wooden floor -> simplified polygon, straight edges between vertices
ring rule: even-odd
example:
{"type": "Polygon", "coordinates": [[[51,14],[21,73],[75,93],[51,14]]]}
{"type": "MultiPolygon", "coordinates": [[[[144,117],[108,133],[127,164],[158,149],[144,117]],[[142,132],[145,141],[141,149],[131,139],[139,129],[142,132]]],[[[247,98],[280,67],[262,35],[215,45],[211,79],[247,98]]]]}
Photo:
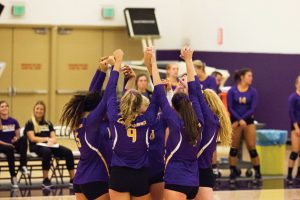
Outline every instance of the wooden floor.
{"type": "MultiPolygon", "coordinates": [[[[236,191],[219,191],[215,192],[214,196],[214,200],[300,200],[300,190],[298,189],[291,189],[285,190],[281,189],[277,189],[275,190],[250,190],[242,191],[244,190],[236,191]]],[[[2,200],[74,200],[76,196],[48,196],[46,197],[30,197],[4,198],[0,198],[2,200]]]]}

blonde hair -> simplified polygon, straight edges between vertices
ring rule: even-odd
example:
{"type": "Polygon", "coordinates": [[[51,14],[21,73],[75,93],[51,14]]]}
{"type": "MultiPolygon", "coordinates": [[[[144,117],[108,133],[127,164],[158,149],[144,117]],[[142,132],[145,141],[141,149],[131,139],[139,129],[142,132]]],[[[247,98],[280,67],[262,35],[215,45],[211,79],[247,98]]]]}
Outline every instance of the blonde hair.
{"type": "Polygon", "coordinates": [[[34,111],[36,107],[36,106],[41,105],[44,107],[44,115],[42,120],[44,121],[45,119],[46,110],[46,106],[44,102],[42,101],[37,101],[35,105],[34,106],[33,113],[31,119],[32,122],[34,126],[34,130],[35,134],[38,133],[42,132],[41,131],[39,124],[36,119],[34,115],[34,111]]]}
{"type": "Polygon", "coordinates": [[[143,98],[140,92],[134,89],[131,89],[126,92],[121,99],[120,104],[120,114],[124,121],[126,128],[130,127],[132,123],[140,113],[140,109],[142,105],[143,101],[143,98]]]}
{"type": "Polygon", "coordinates": [[[218,132],[218,135],[220,139],[222,145],[228,146],[231,144],[233,131],[232,128],[228,113],[223,103],[220,98],[213,90],[209,89],[205,89],[203,92],[205,98],[210,108],[215,115],[219,118],[220,124],[220,128],[218,132]]]}
{"type": "Polygon", "coordinates": [[[205,72],[205,67],[204,63],[200,60],[195,60],[193,63],[195,68],[202,70],[205,72]]]}
{"type": "Polygon", "coordinates": [[[166,66],[166,74],[168,78],[170,75],[168,71],[170,70],[172,66],[175,66],[179,68],[178,64],[176,63],[168,63],[166,66]]]}
{"type": "Polygon", "coordinates": [[[143,95],[142,96],[142,104],[144,107],[148,107],[150,103],[149,99],[143,95]]]}

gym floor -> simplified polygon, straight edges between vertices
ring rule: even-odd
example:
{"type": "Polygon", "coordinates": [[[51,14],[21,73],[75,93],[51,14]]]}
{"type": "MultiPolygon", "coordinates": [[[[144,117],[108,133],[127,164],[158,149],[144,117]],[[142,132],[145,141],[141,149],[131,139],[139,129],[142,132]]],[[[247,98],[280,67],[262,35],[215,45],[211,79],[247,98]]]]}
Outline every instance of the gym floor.
{"type": "MultiPolygon", "coordinates": [[[[288,185],[285,180],[285,176],[263,176],[262,182],[257,184],[253,182],[253,178],[245,178],[245,169],[242,169],[242,177],[237,179],[234,184],[230,184],[228,178],[229,170],[221,170],[222,176],[217,182],[214,195],[216,200],[220,199],[225,200],[245,199],[274,200],[280,199],[296,200],[296,199],[300,200],[300,180],[294,180],[294,184],[288,185]]],[[[33,180],[33,185],[28,188],[23,181],[20,185],[20,189],[15,190],[11,190],[10,184],[10,180],[1,180],[0,185],[0,199],[21,199],[20,197],[24,197],[23,199],[42,199],[53,200],[58,199],[62,200],[71,199],[75,199],[73,190],[69,188],[67,184],[63,185],[57,185],[51,190],[41,190],[41,180],[33,180]]],[[[59,138],[59,143],[72,149],[76,149],[75,141],[65,138],[59,138]]],[[[224,158],[228,156],[228,149],[224,148],[218,148],[218,158],[224,158]]],[[[249,161],[248,151],[243,147],[243,161],[249,161]]],[[[287,159],[290,152],[289,147],[287,146],[286,157],[287,159]]],[[[9,174],[1,172],[1,176],[9,176],[9,174]]],[[[68,184],[68,179],[66,178],[63,180],[68,184]]],[[[297,172],[296,168],[293,172],[297,172]]]]}

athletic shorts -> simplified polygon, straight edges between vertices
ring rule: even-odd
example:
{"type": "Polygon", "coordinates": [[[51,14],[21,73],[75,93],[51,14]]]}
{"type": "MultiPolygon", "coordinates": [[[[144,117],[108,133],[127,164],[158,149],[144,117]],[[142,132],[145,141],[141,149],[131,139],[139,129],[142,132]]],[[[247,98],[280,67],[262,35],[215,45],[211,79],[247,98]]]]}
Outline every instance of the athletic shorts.
{"type": "MultiPolygon", "coordinates": [[[[247,126],[248,125],[254,124],[254,120],[255,120],[253,116],[250,117],[243,120],[246,122],[247,126]]],[[[232,125],[234,122],[236,122],[238,121],[232,118],[230,118],[231,120],[232,125]]]]}
{"type": "Polygon", "coordinates": [[[164,182],[163,178],[164,174],[164,171],[162,171],[156,174],[151,177],[150,175],[149,180],[149,185],[155,184],[158,183],[164,182]]]}
{"type": "Polygon", "coordinates": [[[215,176],[214,176],[212,168],[207,168],[201,169],[200,167],[199,172],[199,187],[205,187],[214,188],[215,184],[215,176]]]}
{"type": "MultiPolygon", "coordinates": [[[[293,124],[291,124],[291,130],[294,131],[295,129],[293,124]]],[[[300,127],[300,123],[298,123],[299,128],[300,127]]]]}
{"type": "Polygon", "coordinates": [[[125,167],[111,167],[111,172],[109,184],[109,188],[118,192],[129,192],[131,196],[138,197],[146,195],[149,193],[149,186],[148,169],[146,168],[136,169],[125,167]]]}
{"type": "Polygon", "coordinates": [[[96,199],[101,196],[107,193],[108,193],[108,184],[107,182],[95,181],[96,182],[92,182],[83,184],[73,184],[74,192],[77,193],[83,193],[86,197],[88,200],[92,200],[96,199]]]}
{"type": "Polygon", "coordinates": [[[200,187],[186,186],[179,185],[173,184],[165,184],[165,189],[166,189],[182,193],[186,195],[187,197],[187,199],[194,199],[196,196],[198,192],[199,188],[200,187]]]}

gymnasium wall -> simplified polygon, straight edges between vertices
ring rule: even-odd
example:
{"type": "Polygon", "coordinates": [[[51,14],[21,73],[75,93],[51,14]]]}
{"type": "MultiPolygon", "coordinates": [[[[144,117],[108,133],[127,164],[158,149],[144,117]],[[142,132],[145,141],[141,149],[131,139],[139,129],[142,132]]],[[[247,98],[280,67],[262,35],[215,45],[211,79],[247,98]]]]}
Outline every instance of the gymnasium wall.
{"type": "MultiPolygon", "coordinates": [[[[170,49],[178,49],[181,45],[181,7],[180,0],[125,0],[86,0],[88,1],[80,0],[22,0],[16,2],[25,2],[26,8],[26,16],[19,18],[10,16],[10,9],[6,7],[0,18],[0,24],[40,24],[63,25],[73,25],[96,26],[107,26],[112,27],[121,26],[125,26],[125,23],[123,11],[125,7],[155,7],[160,30],[162,38],[156,42],[157,48],[170,49]],[[115,9],[115,18],[111,20],[102,19],[101,14],[101,10],[102,6],[113,6],[115,9]],[[171,24],[172,21],[177,23],[171,24]]],[[[5,5],[9,5],[17,1],[5,0],[0,1],[5,5]]]]}
{"type": "MultiPolygon", "coordinates": [[[[227,69],[231,72],[240,67],[251,67],[254,71],[254,85],[258,90],[260,97],[259,105],[256,114],[258,120],[267,123],[268,128],[289,129],[289,123],[287,105],[288,94],[294,90],[294,79],[300,72],[300,28],[298,20],[300,16],[299,8],[300,4],[299,0],[254,0],[250,1],[230,0],[225,1],[213,0],[154,0],[150,1],[142,0],[116,0],[112,1],[104,0],[100,1],[96,0],[83,1],[77,0],[23,0],[26,4],[26,15],[22,18],[11,18],[9,9],[5,9],[0,19],[0,24],[36,24],[69,25],[114,26],[125,26],[123,11],[124,7],[155,7],[162,38],[155,42],[158,52],[158,58],[162,60],[178,60],[178,49],[184,44],[192,44],[196,51],[196,57],[203,59],[208,65],[227,69]],[[105,20],[100,17],[101,6],[113,5],[117,13],[113,20],[105,20]],[[218,29],[223,30],[223,45],[218,44],[218,29]]],[[[2,0],[7,5],[14,1],[2,0]]],[[[226,85],[234,84],[230,79],[226,85]]]]}
{"type": "MultiPolygon", "coordinates": [[[[299,8],[300,2],[296,0],[255,0],[249,1],[229,0],[225,1],[213,0],[190,0],[188,4],[184,4],[184,8],[188,14],[184,16],[183,21],[193,21],[195,26],[183,26],[187,31],[183,33],[183,38],[191,44],[197,51],[195,57],[202,59],[210,66],[214,66],[227,69],[232,73],[238,68],[245,67],[251,67],[254,72],[254,87],[256,87],[259,93],[259,104],[256,114],[256,118],[260,121],[266,123],[268,128],[286,129],[290,130],[290,124],[288,114],[287,100],[290,93],[294,91],[294,81],[297,75],[300,75],[300,28],[298,20],[300,16],[299,8]],[[223,34],[223,45],[218,44],[218,29],[222,28],[223,34]]],[[[160,58],[168,60],[165,56],[170,56],[170,52],[162,51],[160,58]]],[[[233,84],[232,77],[227,83],[228,86],[233,84]]]]}

